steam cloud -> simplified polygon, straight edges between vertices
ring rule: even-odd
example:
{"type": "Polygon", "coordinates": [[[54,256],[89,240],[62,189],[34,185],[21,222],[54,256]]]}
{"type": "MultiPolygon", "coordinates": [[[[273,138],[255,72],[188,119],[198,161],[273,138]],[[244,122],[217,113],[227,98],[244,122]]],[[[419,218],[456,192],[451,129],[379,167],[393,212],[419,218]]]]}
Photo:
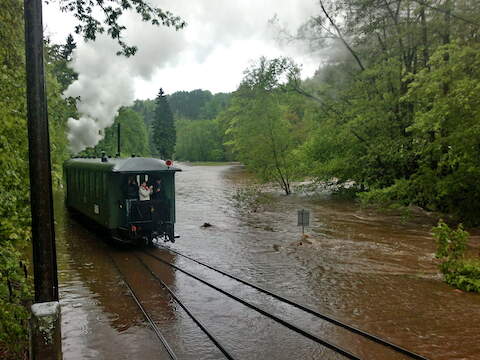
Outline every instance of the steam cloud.
{"type": "Polygon", "coordinates": [[[104,35],[99,36],[95,42],[80,42],[74,52],[71,66],[79,75],[77,80],[64,92],[64,96],[77,98],[77,109],[80,115],[79,119],[69,118],[67,124],[71,151],[77,153],[87,147],[95,146],[103,137],[104,129],[112,125],[120,107],[132,105],[140,84],[146,84],[154,78],[160,78],[160,83],[154,84],[156,92],[162,86],[165,79],[172,80],[171,69],[176,69],[174,81],[182,85],[189,81],[201,79],[205,83],[200,87],[209,88],[208,79],[222,78],[229,72],[238,72],[239,81],[246,64],[235,62],[240,47],[253,43],[258,44],[258,52],[253,51],[251,46],[242,50],[249,53],[251,60],[263,55],[270,56],[286,55],[275,44],[267,26],[268,21],[275,13],[295,28],[308,18],[317,8],[315,0],[300,0],[293,6],[272,0],[260,2],[256,0],[245,0],[241,2],[218,0],[190,1],[192,0],[159,0],[151,2],[155,5],[169,10],[185,19],[188,24],[187,28],[179,31],[163,27],[154,27],[141,21],[136,13],[127,14],[124,23],[127,28],[126,41],[139,47],[136,56],[128,58],[116,55],[119,48],[117,43],[104,35]],[[222,62],[213,66],[212,73],[197,70],[198,65],[222,51],[222,62]]]}

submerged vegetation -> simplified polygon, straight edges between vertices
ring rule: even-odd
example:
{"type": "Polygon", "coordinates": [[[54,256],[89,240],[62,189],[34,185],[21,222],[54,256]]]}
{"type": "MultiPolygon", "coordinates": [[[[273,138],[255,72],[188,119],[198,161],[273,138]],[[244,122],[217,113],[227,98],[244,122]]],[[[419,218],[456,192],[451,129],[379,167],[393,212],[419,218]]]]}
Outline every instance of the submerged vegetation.
{"type": "Polygon", "coordinates": [[[272,203],[273,200],[272,195],[267,192],[263,191],[261,187],[257,185],[252,185],[234,189],[235,193],[232,195],[231,199],[234,203],[235,208],[242,212],[249,213],[255,213],[263,210],[265,206],[272,203]]]}
{"type": "Polygon", "coordinates": [[[437,258],[441,259],[440,269],[444,276],[447,283],[460,289],[465,291],[476,292],[480,292],[480,258],[467,258],[465,254],[469,238],[469,233],[465,231],[460,224],[456,230],[452,229],[444,222],[440,220],[437,226],[432,230],[437,243],[437,249],[436,254],[437,258]]]}

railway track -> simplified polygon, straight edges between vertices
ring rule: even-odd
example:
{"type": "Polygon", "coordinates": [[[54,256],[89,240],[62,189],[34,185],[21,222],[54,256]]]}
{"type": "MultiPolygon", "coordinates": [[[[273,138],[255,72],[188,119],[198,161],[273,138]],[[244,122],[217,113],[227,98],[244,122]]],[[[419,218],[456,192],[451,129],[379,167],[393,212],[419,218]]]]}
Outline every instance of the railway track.
{"type": "MultiPolygon", "coordinates": [[[[165,336],[160,330],[150,313],[145,307],[136,293],[115,259],[112,255],[108,254],[111,261],[132,298],[147,322],[154,332],[157,338],[161,342],[171,360],[176,360],[179,358],[168,341],[165,336]]],[[[228,360],[235,360],[235,358],[221,345],[219,340],[208,329],[191,311],[177,296],[163,280],[156,274],[136,255],[135,256],[143,266],[150,274],[167,292],[172,298],[185,312],[192,320],[204,333],[228,360]]]]}
{"type": "MultiPolygon", "coordinates": [[[[235,359],[212,333],[191,311],[182,301],[176,293],[163,281],[158,273],[153,270],[146,260],[148,258],[161,263],[205,285],[227,297],[251,309],[296,333],[339,354],[348,359],[362,359],[348,350],[321,337],[263,309],[258,306],[227,291],[184,268],[178,266],[149,251],[139,251],[132,254],[148,273],[188,315],[192,320],[205,334],[227,359],[235,359]]],[[[209,270],[240,283],[272,298],[332,324],[402,355],[406,358],[420,360],[427,360],[427,358],[359,329],[293,301],[221,270],[187,255],[166,247],[158,245],[159,248],[188,260],[209,270]]],[[[172,359],[176,358],[170,346],[166,341],[164,336],[160,334],[158,328],[136,297],[134,291],[128,283],[114,259],[112,261],[123,279],[132,296],[152,328],[172,359]]]]}

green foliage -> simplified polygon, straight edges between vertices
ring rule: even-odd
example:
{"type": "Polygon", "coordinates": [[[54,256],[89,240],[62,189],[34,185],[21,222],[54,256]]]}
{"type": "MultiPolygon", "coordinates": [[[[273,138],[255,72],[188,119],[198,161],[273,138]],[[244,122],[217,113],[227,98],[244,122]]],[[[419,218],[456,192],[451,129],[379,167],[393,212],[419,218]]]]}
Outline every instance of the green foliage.
{"type": "Polygon", "coordinates": [[[62,95],[63,91],[76,79],[77,75],[67,65],[71,59],[70,54],[74,47],[73,38],[69,36],[65,45],[60,45],[52,44],[48,42],[45,44],[46,64],[46,69],[45,73],[47,92],[48,109],[50,144],[51,149],[52,181],[54,187],[60,187],[62,183],[63,171],[63,162],[70,157],[70,153],[66,136],[67,129],[66,122],[69,117],[74,117],[77,115],[75,105],[72,100],[64,99],[62,95]]]}
{"type": "Polygon", "coordinates": [[[206,90],[197,89],[189,92],[187,91],[179,91],[174,93],[168,97],[168,101],[170,105],[172,111],[176,118],[187,118],[193,120],[197,120],[202,118],[202,109],[206,106],[208,102],[212,100],[213,96],[210,91],[206,90]]]}
{"type": "Polygon", "coordinates": [[[286,94],[283,90],[289,73],[298,71],[297,67],[291,60],[283,58],[270,60],[261,57],[259,62],[246,71],[243,81],[239,88],[234,94],[229,108],[220,115],[219,119],[225,126],[228,139],[227,143],[231,148],[235,158],[242,162],[263,181],[276,182],[287,195],[291,192],[290,183],[296,174],[294,152],[300,141],[296,109],[292,104],[290,97],[295,95],[286,94]]]}
{"type": "Polygon", "coordinates": [[[219,124],[217,120],[201,120],[193,121],[185,119],[179,119],[176,123],[177,133],[178,133],[175,153],[178,160],[197,161],[222,161],[226,160],[223,145],[223,135],[219,124]]]}
{"type": "Polygon", "coordinates": [[[464,260],[454,263],[450,263],[447,269],[443,270],[446,282],[451,285],[465,291],[474,292],[480,292],[480,260],[464,260]]]}
{"type": "Polygon", "coordinates": [[[219,93],[212,95],[210,91],[198,89],[191,91],[178,91],[167,97],[172,111],[176,119],[203,120],[209,120],[213,119],[223,110],[228,106],[230,98],[230,94],[224,93],[219,93]]]}
{"type": "Polygon", "coordinates": [[[144,120],[147,127],[148,128],[150,128],[155,118],[155,111],[156,105],[154,100],[146,99],[148,100],[135,100],[134,105],[130,107],[134,111],[140,115],[144,120]]]}
{"type": "Polygon", "coordinates": [[[147,130],[149,147],[149,153],[153,155],[156,151],[153,139],[153,131],[151,131],[152,127],[155,117],[155,109],[156,107],[155,100],[148,99],[146,100],[135,100],[134,105],[130,107],[133,111],[137,113],[143,120],[145,124],[147,130]]]}
{"type": "Polygon", "coordinates": [[[199,161],[222,161],[230,159],[223,144],[224,140],[224,129],[216,117],[228,106],[230,99],[230,94],[220,93],[213,95],[208,91],[198,89],[189,92],[185,91],[176,92],[166,98],[174,115],[177,136],[176,140],[175,155],[178,160],[199,161]]]}
{"type": "Polygon", "coordinates": [[[437,226],[433,228],[433,233],[437,243],[436,257],[448,261],[455,261],[463,258],[469,237],[468,232],[464,231],[461,223],[456,230],[452,229],[444,222],[440,220],[437,226]]]}
{"type": "Polygon", "coordinates": [[[26,280],[26,265],[18,260],[21,256],[18,250],[14,248],[11,242],[3,242],[0,248],[0,355],[3,350],[7,350],[7,357],[14,359],[24,358],[28,345],[28,325],[29,313],[26,307],[29,304],[27,300],[32,298],[31,288],[26,280]]]}
{"type": "Polygon", "coordinates": [[[152,125],[153,129],[153,143],[161,158],[166,159],[172,159],[176,141],[176,132],[173,115],[170,108],[167,98],[162,89],[161,88],[156,100],[155,117],[152,125]]]}
{"type": "Polygon", "coordinates": [[[76,45],[71,34],[66,39],[66,44],[52,44],[47,38],[46,45],[46,62],[52,74],[53,74],[60,85],[62,92],[74,81],[79,77],[67,64],[72,60],[71,55],[76,46],[76,45]]]}
{"type": "Polygon", "coordinates": [[[464,257],[469,237],[469,233],[465,231],[460,224],[456,230],[452,229],[440,219],[437,226],[433,228],[433,234],[437,244],[436,256],[441,259],[440,269],[444,275],[445,281],[449,284],[465,291],[480,292],[480,260],[476,259],[465,259],[464,257]]]}
{"type": "Polygon", "coordinates": [[[413,151],[418,159],[419,169],[412,180],[424,200],[422,205],[443,211],[457,214],[466,221],[472,223],[478,222],[480,207],[477,200],[480,195],[480,184],[476,180],[480,175],[480,160],[478,153],[480,146],[480,101],[478,94],[480,87],[480,44],[470,46],[453,43],[447,46],[440,47],[432,56],[429,69],[422,70],[415,78],[406,97],[416,105],[415,120],[408,130],[415,139],[413,151]],[[447,54],[450,61],[445,62],[447,54]]]}
{"type": "Polygon", "coordinates": [[[121,108],[112,126],[106,129],[104,138],[93,149],[91,148],[87,149],[80,153],[81,156],[93,156],[100,157],[103,150],[106,154],[112,156],[117,153],[117,144],[118,124],[120,124],[121,156],[130,156],[134,154],[137,156],[146,156],[150,155],[150,151],[146,126],[142,118],[130,108],[121,108]]]}
{"type": "MultiPolygon", "coordinates": [[[[299,169],[300,174],[314,176],[320,181],[354,182],[359,189],[367,189],[359,195],[363,201],[405,205],[414,204],[425,208],[454,214],[467,224],[478,224],[480,220],[480,186],[477,180],[480,175],[479,138],[480,101],[478,96],[480,83],[480,46],[478,32],[478,2],[450,0],[440,9],[435,2],[407,2],[398,0],[382,3],[360,0],[349,0],[339,3],[332,0],[321,0],[318,15],[312,17],[297,34],[312,46],[331,46],[334,51],[328,62],[320,68],[312,79],[303,82],[295,80],[282,88],[287,91],[294,91],[315,102],[318,110],[305,111],[300,121],[309,132],[301,146],[293,152],[300,163],[299,169]]],[[[295,79],[295,74],[286,77],[295,79]]]]}
{"type": "Polygon", "coordinates": [[[0,186],[1,190],[0,195],[0,356],[15,359],[24,357],[27,350],[28,336],[26,320],[29,315],[24,306],[30,298],[29,283],[25,277],[23,268],[19,267],[21,256],[18,250],[25,246],[30,237],[29,178],[28,170],[27,133],[25,95],[25,80],[23,50],[23,24],[22,17],[23,11],[22,2],[17,0],[8,0],[0,2],[0,64],[0,166],[0,186]]]}
{"type": "Polygon", "coordinates": [[[410,205],[409,201],[412,197],[412,191],[410,182],[404,179],[396,180],[393,185],[383,188],[377,188],[366,192],[362,192],[358,194],[359,199],[366,204],[372,204],[391,205],[393,204],[410,205]]]}
{"type": "Polygon", "coordinates": [[[128,57],[135,54],[137,50],[136,46],[130,46],[122,40],[122,35],[126,27],[122,25],[120,21],[121,17],[126,11],[133,10],[140,16],[142,21],[149,22],[153,25],[157,26],[161,25],[169,27],[173,27],[177,30],[181,29],[187,25],[180,17],[174,15],[170,12],[150,5],[147,1],[141,0],[124,0],[120,1],[110,0],[59,0],[61,10],[65,12],[72,12],[75,17],[79,22],[75,27],[75,32],[82,35],[85,40],[95,40],[97,35],[105,32],[114,39],[116,39],[122,50],[117,55],[123,54],[128,57]]]}

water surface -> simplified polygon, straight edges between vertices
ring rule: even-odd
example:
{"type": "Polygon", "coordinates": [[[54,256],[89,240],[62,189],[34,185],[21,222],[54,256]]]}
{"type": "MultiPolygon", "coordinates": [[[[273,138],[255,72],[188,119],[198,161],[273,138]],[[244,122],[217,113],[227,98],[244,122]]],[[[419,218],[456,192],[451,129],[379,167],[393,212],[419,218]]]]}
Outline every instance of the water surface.
{"type": "MultiPolygon", "coordinates": [[[[171,247],[277,293],[433,359],[477,359],[480,353],[480,296],[455,290],[444,283],[439,274],[434,256],[435,246],[429,231],[437,219],[419,211],[408,216],[365,209],[352,202],[335,199],[327,194],[312,196],[298,194],[286,197],[279,192],[271,192],[271,201],[253,213],[239,209],[231,197],[250,180],[241,166],[183,166],[184,172],[177,174],[177,232],[182,237],[171,247]],[[297,209],[310,209],[312,226],[307,229],[308,238],[303,240],[297,224],[297,209]],[[206,228],[201,227],[206,221],[214,226],[206,228]]],[[[64,359],[163,359],[168,357],[129,295],[110,259],[115,259],[179,356],[186,359],[222,359],[222,355],[188,317],[145,272],[131,249],[112,248],[98,235],[85,228],[63,209],[61,199],[56,204],[60,292],[62,309],[64,359]]],[[[207,326],[228,350],[240,359],[335,359],[339,356],[185,276],[152,260],[148,263],[207,326]]],[[[189,261],[157,249],[155,253],[292,322],[345,348],[366,359],[398,359],[402,357],[271,299],[193,264],[189,261]]],[[[473,244],[478,247],[478,237],[473,237],[473,244]]]]}

